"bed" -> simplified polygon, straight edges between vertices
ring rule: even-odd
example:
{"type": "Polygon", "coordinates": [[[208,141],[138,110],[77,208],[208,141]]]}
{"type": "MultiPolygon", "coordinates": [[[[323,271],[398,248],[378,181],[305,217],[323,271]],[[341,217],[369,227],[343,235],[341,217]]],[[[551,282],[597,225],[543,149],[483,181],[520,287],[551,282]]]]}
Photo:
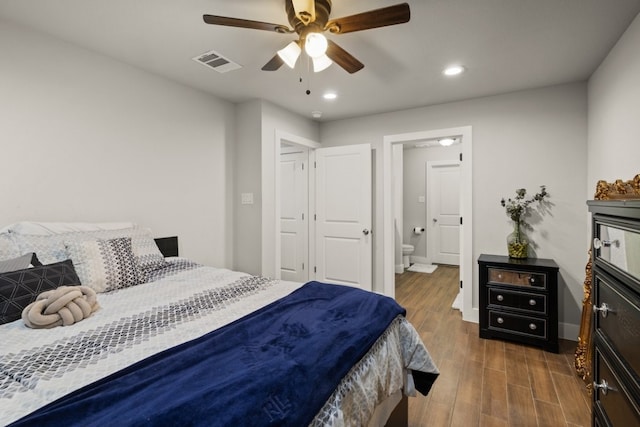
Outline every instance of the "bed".
{"type": "Polygon", "coordinates": [[[305,284],[276,280],[202,265],[177,256],[177,247],[175,238],[155,241],[151,231],[131,223],[40,223],[22,222],[0,229],[0,425],[281,425],[302,426],[351,425],[355,426],[384,425],[397,407],[407,410],[404,395],[427,394],[439,372],[414,327],[404,318],[404,309],[388,297],[350,287],[311,282],[305,284]],[[42,314],[35,297],[65,290],[79,294],[82,288],[95,295],[90,311],[69,317],[53,312],[44,323],[30,324],[31,315],[42,314]]]}

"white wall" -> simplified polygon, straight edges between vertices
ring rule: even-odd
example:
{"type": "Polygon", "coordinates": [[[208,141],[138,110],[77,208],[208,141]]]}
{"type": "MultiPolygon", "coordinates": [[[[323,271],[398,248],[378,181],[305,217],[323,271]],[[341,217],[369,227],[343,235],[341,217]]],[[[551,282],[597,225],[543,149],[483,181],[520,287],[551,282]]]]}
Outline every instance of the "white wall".
{"type": "Polygon", "coordinates": [[[234,269],[254,274],[259,274],[271,277],[275,277],[275,198],[275,173],[276,157],[275,152],[276,140],[276,130],[316,141],[319,136],[319,128],[316,122],[281,108],[268,102],[260,100],[252,100],[237,106],[238,146],[235,167],[236,171],[235,202],[236,215],[235,234],[235,258],[234,269]],[[254,205],[241,205],[241,193],[253,193],[254,205]]]}
{"type": "Polygon", "coordinates": [[[629,180],[640,172],[640,15],[638,15],[606,58],[590,79],[588,85],[588,168],[587,197],[592,198],[598,180],[613,181],[617,179],[629,180]]]}
{"type": "MultiPolygon", "coordinates": [[[[481,253],[506,254],[506,237],[511,231],[510,222],[499,202],[502,197],[514,195],[515,188],[523,187],[535,192],[541,184],[547,185],[554,205],[551,214],[538,223],[533,224],[536,230],[529,236],[538,246],[535,252],[537,257],[554,259],[560,265],[560,310],[561,334],[573,340],[577,337],[582,296],[582,285],[587,250],[585,235],[587,221],[585,199],[583,190],[586,179],[587,103],[585,83],[575,83],[490,97],[326,123],[321,126],[321,141],[325,146],[364,143],[369,143],[380,151],[384,135],[466,126],[473,126],[473,257],[474,261],[481,253]]],[[[382,230],[382,189],[379,188],[376,209],[379,214],[376,229],[382,230]]],[[[473,267],[474,307],[478,305],[477,284],[477,263],[473,267]]],[[[382,161],[379,157],[377,181],[382,182],[382,161]]],[[[381,257],[375,257],[376,269],[381,269],[381,257]]],[[[374,284],[378,289],[382,284],[374,284]]]]}
{"type": "Polygon", "coordinates": [[[59,221],[115,221],[130,220],[152,229],[157,236],[179,235],[181,254],[206,264],[231,267],[233,253],[232,174],[235,122],[233,105],[110,59],[0,20],[0,140],[2,163],[0,170],[0,227],[19,220],[59,221]]]}

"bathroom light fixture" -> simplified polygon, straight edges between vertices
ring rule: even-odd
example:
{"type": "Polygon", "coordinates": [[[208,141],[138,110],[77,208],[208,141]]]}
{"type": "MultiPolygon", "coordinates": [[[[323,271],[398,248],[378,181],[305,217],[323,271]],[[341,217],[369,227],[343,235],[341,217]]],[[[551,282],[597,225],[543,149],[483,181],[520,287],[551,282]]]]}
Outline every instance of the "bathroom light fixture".
{"type": "Polygon", "coordinates": [[[442,146],[446,147],[451,146],[455,141],[456,143],[456,139],[452,138],[443,138],[438,140],[438,143],[442,146]]]}
{"type": "Polygon", "coordinates": [[[313,118],[321,118],[322,116],[322,112],[317,110],[313,111],[312,110],[311,114],[313,118]]]}
{"type": "Polygon", "coordinates": [[[282,49],[277,52],[278,56],[291,68],[293,69],[301,52],[301,49],[297,41],[293,41],[286,46],[286,47],[282,49]]]}
{"type": "Polygon", "coordinates": [[[325,36],[319,33],[312,32],[306,35],[305,42],[305,50],[308,55],[312,58],[318,58],[322,56],[326,53],[328,46],[328,42],[325,36]]]}
{"type": "Polygon", "coordinates": [[[458,65],[454,65],[448,67],[443,70],[443,74],[447,76],[455,76],[460,74],[464,72],[465,70],[464,66],[458,65]]]}
{"type": "Polygon", "coordinates": [[[324,94],[323,97],[326,100],[333,100],[337,98],[337,94],[334,92],[328,92],[324,94]]]}

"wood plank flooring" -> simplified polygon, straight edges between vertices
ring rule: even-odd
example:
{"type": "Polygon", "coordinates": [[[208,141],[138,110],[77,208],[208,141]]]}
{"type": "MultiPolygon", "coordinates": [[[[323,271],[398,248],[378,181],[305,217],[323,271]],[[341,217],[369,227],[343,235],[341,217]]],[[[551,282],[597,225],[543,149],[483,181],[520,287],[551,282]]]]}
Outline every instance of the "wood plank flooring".
{"type": "Polygon", "coordinates": [[[477,324],[462,321],[461,312],[450,307],[458,292],[459,274],[457,267],[440,265],[433,274],[406,272],[396,276],[396,300],[407,309],[407,317],[420,334],[441,373],[429,395],[409,398],[409,427],[436,426],[477,426],[481,427],[504,426],[566,427],[591,426],[590,401],[583,384],[573,371],[573,359],[576,342],[560,340],[560,354],[549,353],[540,349],[504,341],[479,339],[477,324]]]}

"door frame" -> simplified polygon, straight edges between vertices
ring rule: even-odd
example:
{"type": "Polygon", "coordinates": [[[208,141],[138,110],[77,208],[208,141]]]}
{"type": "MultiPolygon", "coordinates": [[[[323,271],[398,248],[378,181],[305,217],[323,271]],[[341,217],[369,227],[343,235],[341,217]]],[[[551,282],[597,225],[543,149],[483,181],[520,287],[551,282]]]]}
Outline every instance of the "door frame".
{"type": "MultiPolygon", "coordinates": [[[[454,166],[461,168],[461,162],[458,160],[439,160],[431,161],[432,160],[426,162],[425,167],[425,194],[426,198],[425,221],[425,227],[427,227],[426,246],[426,258],[429,264],[434,264],[434,255],[436,247],[436,240],[431,232],[429,232],[433,216],[434,218],[433,205],[433,195],[431,190],[431,186],[433,179],[434,167],[443,166],[454,166]]],[[[462,191],[459,191],[458,197],[460,202],[459,206],[463,206],[462,195],[462,191]]],[[[459,178],[458,183],[458,189],[460,190],[461,186],[461,182],[459,178]]],[[[459,246],[462,247],[462,236],[460,236],[459,246]]],[[[458,260],[458,264],[459,266],[461,257],[459,253],[458,260]]],[[[462,170],[458,168],[459,172],[462,170]]]]}
{"type": "MultiPolygon", "coordinates": [[[[279,167],[274,167],[274,199],[275,221],[273,222],[266,220],[266,212],[263,205],[262,219],[263,217],[262,226],[263,230],[262,259],[267,260],[266,254],[274,250],[274,264],[265,268],[263,263],[263,275],[265,271],[274,271],[273,277],[276,279],[281,279],[280,269],[281,265],[281,243],[279,238],[281,231],[280,221],[281,209],[281,198],[280,193],[281,175],[279,167]],[[274,245],[269,245],[265,240],[265,236],[273,236],[274,241],[274,245]]],[[[308,148],[309,152],[309,166],[314,160],[314,150],[321,147],[321,144],[306,138],[276,129],[275,134],[274,155],[272,159],[274,165],[279,166],[282,142],[292,145],[297,145],[308,148]]],[[[311,260],[315,259],[315,233],[313,221],[308,221],[309,227],[308,233],[309,239],[308,241],[309,249],[308,253],[309,265],[311,260]]],[[[314,212],[315,196],[314,192],[315,186],[315,175],[310,173],[308,183],[309,213],[314,212]]],[[[310,281],[313,275],[308,269],[310,281]]]]}
{"type": "Polygon", "coordinates": [[[384,294],[395,297],[395,261],[394,250],[395,246],[394,225],[394,201],[392,184],[393,164],[393,153],[392,146],[398,144],[415,143],[419,141],[455,136],[461,138],[461,152],[463,159],[460,172],[461,176],[462,201],[461,212],[463,223],[461,227],[462,239],[460,258],[460,277],[464,284],[463,289],[463,299],[462,316],[465,321],[479,322],[479,309],[473,309],[473,295],[474,283],[473,279],[474,265],[473,261],[472,204],[472,126],[467,126],[389,135],[383,136],[383,280],[384,294]]]}

